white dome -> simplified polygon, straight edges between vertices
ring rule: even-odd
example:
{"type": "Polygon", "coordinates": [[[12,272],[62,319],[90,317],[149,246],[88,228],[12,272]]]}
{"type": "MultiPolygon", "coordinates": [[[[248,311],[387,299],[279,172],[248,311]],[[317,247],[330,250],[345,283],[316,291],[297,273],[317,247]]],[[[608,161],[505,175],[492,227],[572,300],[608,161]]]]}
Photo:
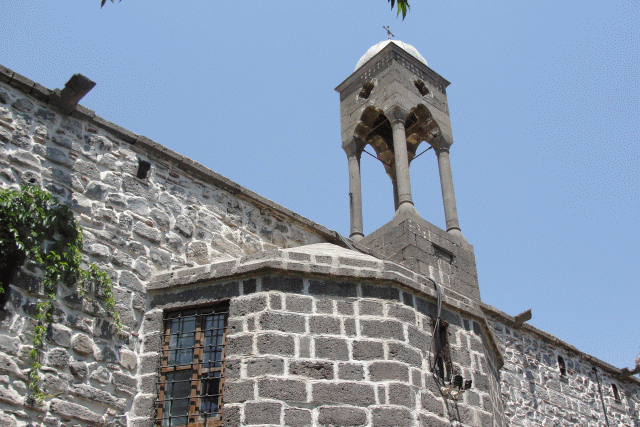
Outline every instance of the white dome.
{"type": "Polygon", "coordinates": [[[400,47],[415,58],[424,64],[428,66],[427,62],[421,54],[411,45],[398,40],[384,40],[373,46],[362,56],[355,67],[354,71],[356,71],[374,56],[386,47],[389,43],[393,43],[400,47]]]}

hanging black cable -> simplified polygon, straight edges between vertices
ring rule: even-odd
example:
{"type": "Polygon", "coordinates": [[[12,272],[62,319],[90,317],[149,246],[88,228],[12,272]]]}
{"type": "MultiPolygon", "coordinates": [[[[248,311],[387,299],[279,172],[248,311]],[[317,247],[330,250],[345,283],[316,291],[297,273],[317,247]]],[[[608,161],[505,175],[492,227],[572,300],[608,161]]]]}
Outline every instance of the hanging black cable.
{"type": "Polygon", "coordinates": [[[363,149],[363,152],[378,160],[385,165],[389,167],[391,167],[391,165],[383,161],[376,156],[375,156],[367,151],[363,149]]]}
{"type": "Polygon", "coordinates": [[[606,425],[609,427],[610,425],[608,420],[606,408],[604,400],[601,386],[598,374],[597,369],[594,365],[592,369],[595,374],[597,383],[598,385],[598,389],[601,400],[603,411],[605,417],[606,425]]]}

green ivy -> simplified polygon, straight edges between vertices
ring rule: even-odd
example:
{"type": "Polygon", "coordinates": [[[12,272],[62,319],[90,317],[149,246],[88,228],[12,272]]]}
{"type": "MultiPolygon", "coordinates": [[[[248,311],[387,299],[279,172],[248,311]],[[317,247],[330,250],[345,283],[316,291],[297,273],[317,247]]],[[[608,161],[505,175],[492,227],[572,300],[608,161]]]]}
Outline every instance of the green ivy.
{"type": "MultiPolygon", "coordinates": [[[[21,191],[0,189],[0,271],[6,271],[20,265],[26,259],[39,265],[44,272],[44,297],[37,305],[36,323],[32,349],[29,354],[33,360],[30,376],[29,389],[40,403],[46,396],[40,388],[40,363],[43,338],[52,322],[52,316],[57,293],[57,288],[60,283],[75,284],[78,292],[84,297],[84,284],[94,284],[103,298],[106,309],[114,321],[118,330],[122,330],[109,275],[90,263],[87,269],[81,269],[82,230],[68,207],[57,203],[46,191],[36,187],[23,187],[21,191]]],[[[9,285],[8,280],[0,278],[0,293],[5,293],[9,285]]]]}

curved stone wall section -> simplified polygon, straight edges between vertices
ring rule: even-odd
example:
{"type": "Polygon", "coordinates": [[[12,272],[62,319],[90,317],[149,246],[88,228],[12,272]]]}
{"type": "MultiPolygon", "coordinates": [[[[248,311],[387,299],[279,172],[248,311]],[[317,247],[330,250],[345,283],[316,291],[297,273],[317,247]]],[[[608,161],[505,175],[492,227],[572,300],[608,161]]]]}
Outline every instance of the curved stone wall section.
{"type": "Polygon", "coordinates": [[[628,378],[624,382],[619,375],[612,375],[610,371],[620,370],[583,353],[550,335],[538,330],[542,335],[535,334],[536,329],[530,326],[520,327],[507,323],[504,318],[494,315],[488,321],[503,348],[504,363],[501,386],[506,416],[512,426],[549,425],[576,425],[594,427],[607,425],[614,426],[640,426],[640,397],[637,378],[628,378]],[[615,398],[612,385],[616,385],[619,395],[619,402],[615,398]],[[564,373],[560,370],[559,356],[564,361],[564,373]],[[606,409],[606,420],[603,404],[606,409]]]}
{"type": "Polygon", "coordinates": [[[148,315],[149,321],[144,328],[144,340],[154,350],[160,343],[162,309],[175,308],[230,298],[225,376],[224,415],[227,425],[240,426],[251,425],[317,426],[344,425],[382,427],[450,426],[454,420],[465,426],[501,426],[501,413],[495,420],[490,389],[490,372],[485,357],[480,324],[449,310],[443,310],[443,319],[449,323],[449,337],[455,369],[468,379],[473,379],[474,386],[458,401],[443,398],[429,368],[432,346],[429,317],[437,312],[434,304],[395,286],[275,275],[237,281],[202,285],[152,296],[151,303],[154,308],[148,315]]]}

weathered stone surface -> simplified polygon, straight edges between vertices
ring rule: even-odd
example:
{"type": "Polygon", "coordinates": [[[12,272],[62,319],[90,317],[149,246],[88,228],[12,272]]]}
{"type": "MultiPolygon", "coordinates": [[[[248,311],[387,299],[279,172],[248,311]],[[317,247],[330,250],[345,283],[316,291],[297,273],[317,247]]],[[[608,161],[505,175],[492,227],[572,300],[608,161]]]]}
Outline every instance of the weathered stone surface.
{"type": "Polygon", "coordinates": [[[270,424],[279,424],[281,415],[282,407],[280,403],[261,402],[259,403],[247,403],[245,406],[245,424],[257,424],[261,425],[270,424]]]}
{"type": "Polygon", "coordinates": [[[80,354],[84,355],[88,355],[93,353],[93,343],[92,339],[88,336],[84,334],[76,334],[72,339],[72,346],[73,350],[80,354]]]}
{"type": "Polygon", "coordinates": [[[320,407],[318,414],[318,425],[324,427],[342,426],[349,427],[363,426],[367,425],[367,414],[365,410],[358,408],[345,406],[341,407],[320,407]]]}
{"type": "Polygon", "coordinates": [[[5,385],[0,384],[0,402],[8,403],[8,404],[16,406],[22,406],[24,399],[19,393],[12,389],[4,386],[5,385]]]}
{"type": "Polygon", "coordinates": [[[70,355],[69,355],[68,351],[62,348],[55,348],[47,351],[47,365],[55,367],[65,369],[69,364],[70,355]]]}
{"type": "Polygon", "coordinates": [[[83,406],[73,403],[53,398],[50,402],[50,409],[52,413],[62,415],[62,416],[79,420],[92,424],[97,425],[102,423],[101,415],[90,410],[83,406]]]}
{"type": "Polygon", "coordinates": [[[79,384],[71,386],[70,390],[71,393],[83,399],[102,404],[119,409],[124,409],[126,405],[126,400],[122,398],[116,398],[111,393],[98,389],[87,384],[79,384]]]}
{"type": "Polygon", "coordinates": [[[137,222],[133,228],[133,232],[138,235],[151,242],[156,244],[160,243],[162,235],[159,230],[148,225],[142,222],[137,222]]]}
{"type": "Polygon", "coordinates": [[[375,393],[372,385],[352,382],[329,383],[319,382],[312,384],[312,400],[318,403],[336,403],[360,406],[368,406],[375,403],[375,393]]]}
{"type": "Polygon", "coordinates": [[[72,374],[76,377],[83,379],[88,375],[88,369],[86,363],[82,362],[72,362],[69,364],[69,368],[72,374]]]}

